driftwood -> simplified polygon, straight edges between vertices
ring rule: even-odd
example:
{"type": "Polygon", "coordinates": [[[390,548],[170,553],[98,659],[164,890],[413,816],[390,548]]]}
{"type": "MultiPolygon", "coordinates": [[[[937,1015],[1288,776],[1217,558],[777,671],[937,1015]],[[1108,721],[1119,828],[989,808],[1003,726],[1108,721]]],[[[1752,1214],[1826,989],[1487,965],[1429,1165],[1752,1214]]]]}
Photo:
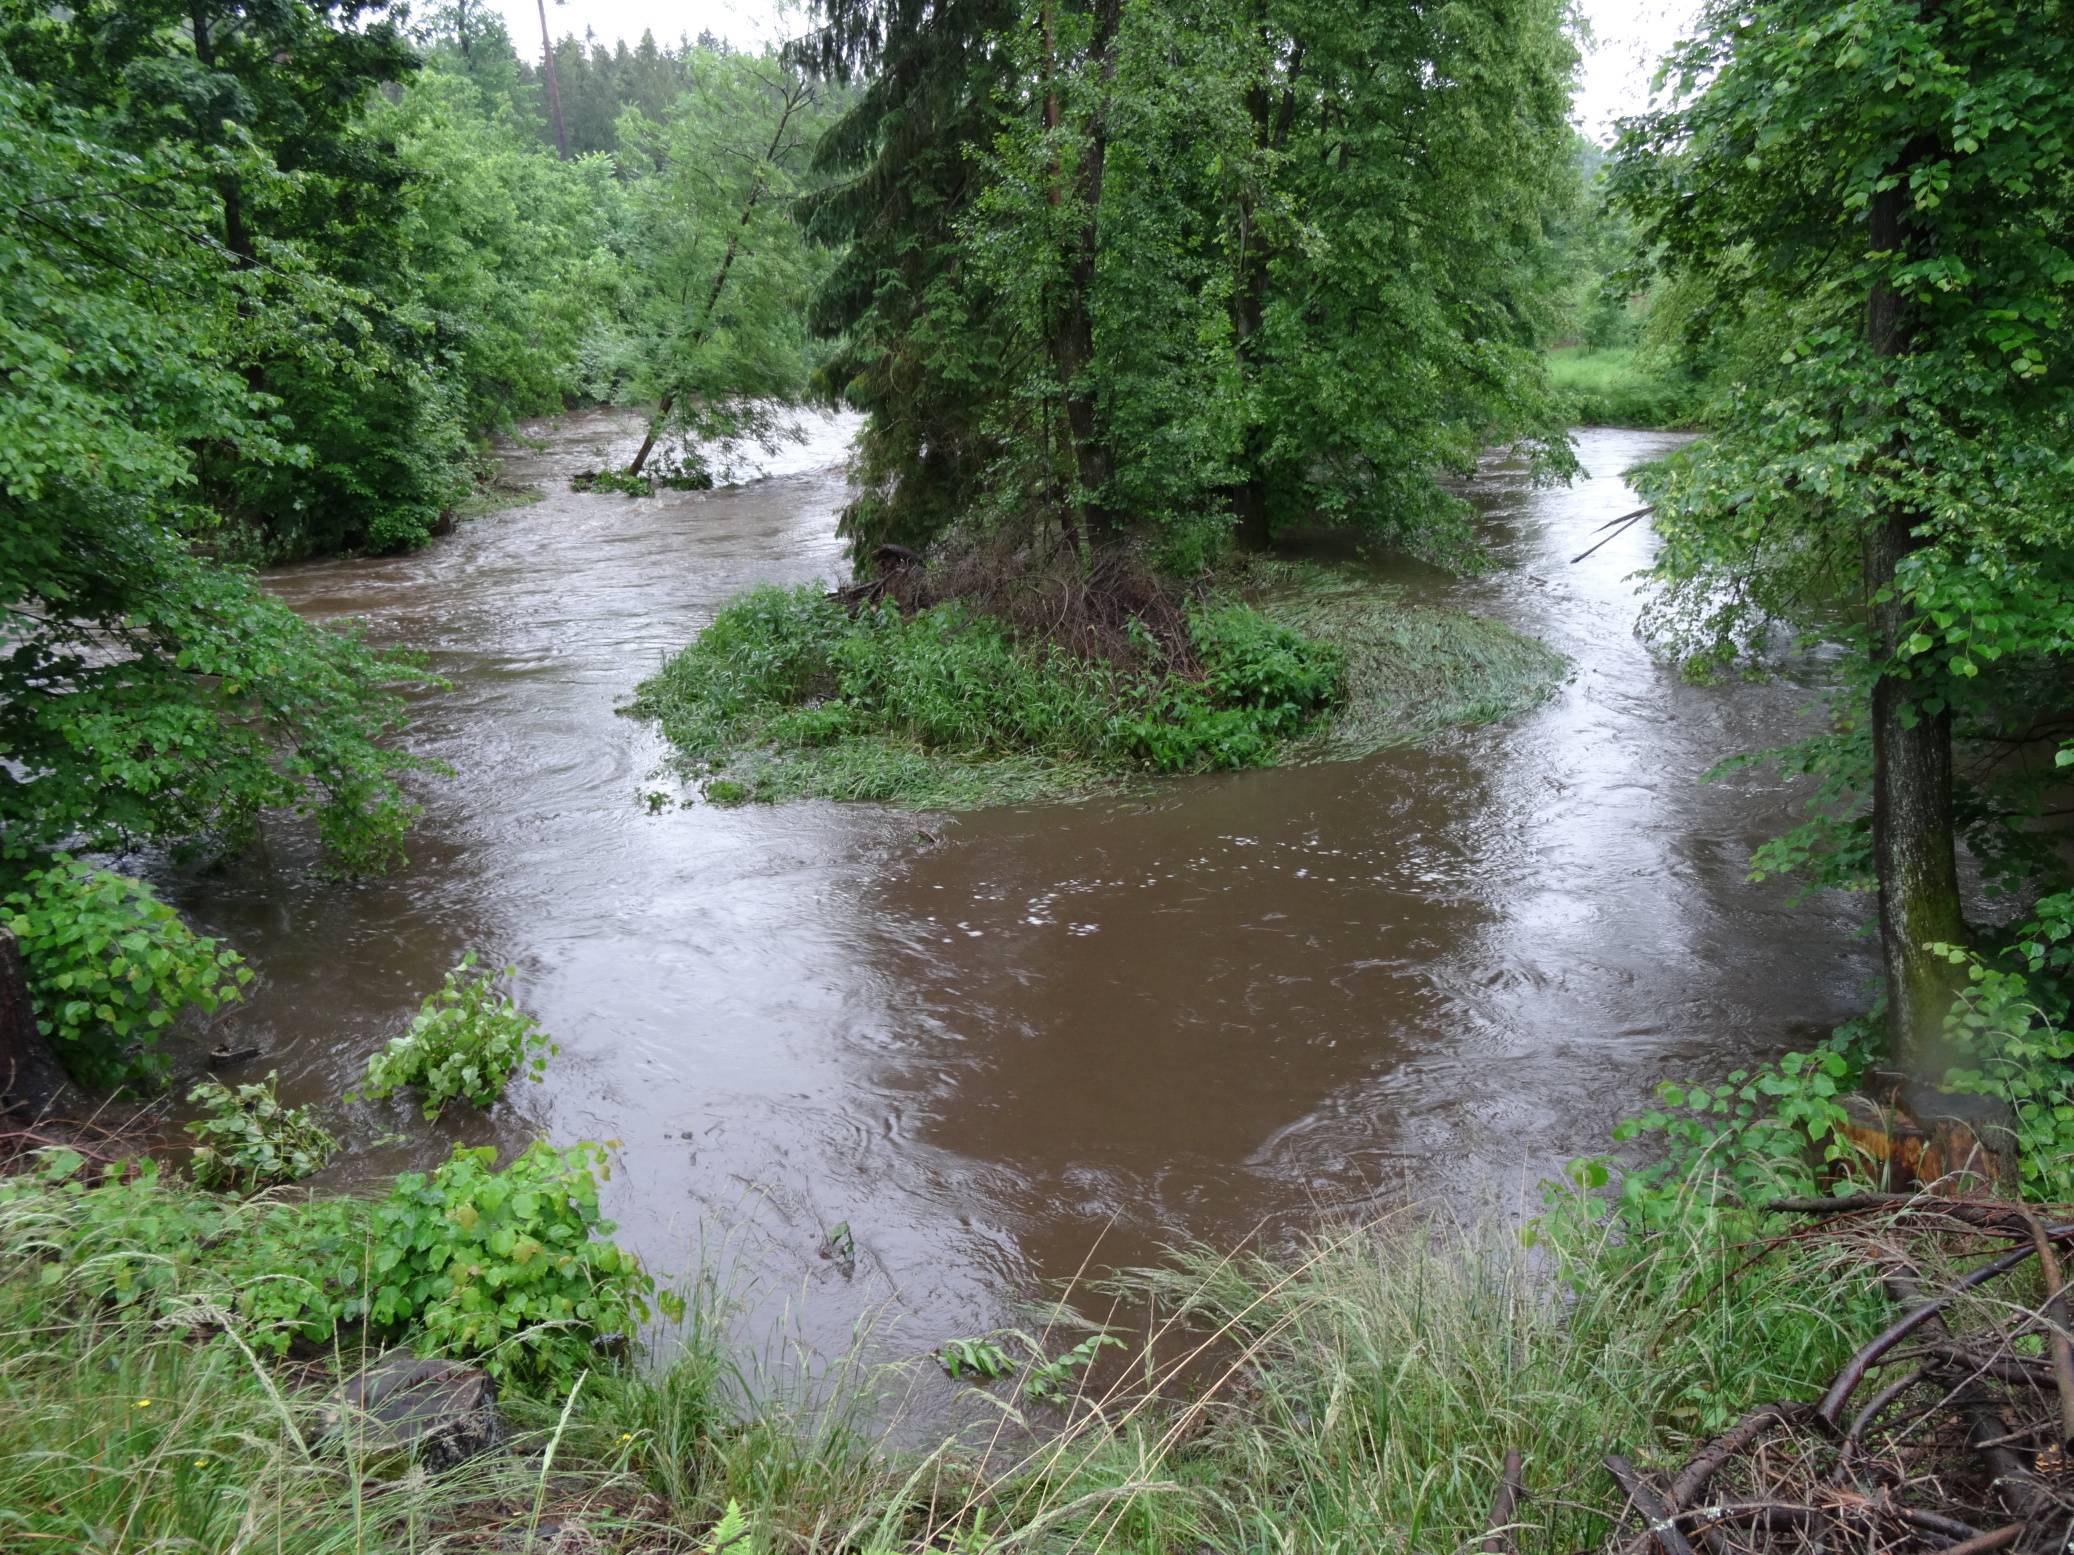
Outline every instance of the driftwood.
{"type": "Polygon", "coordinates": [[[1507,1453],[1501,1470],[1500,1483],[1486,1520],[1486,1534],[1480,1546],[1481,1555],[1506,1555],[1513,1545],[1508,1530],[1524,1497],[1522,1452],[1516,1448],[1507,1453]]]}

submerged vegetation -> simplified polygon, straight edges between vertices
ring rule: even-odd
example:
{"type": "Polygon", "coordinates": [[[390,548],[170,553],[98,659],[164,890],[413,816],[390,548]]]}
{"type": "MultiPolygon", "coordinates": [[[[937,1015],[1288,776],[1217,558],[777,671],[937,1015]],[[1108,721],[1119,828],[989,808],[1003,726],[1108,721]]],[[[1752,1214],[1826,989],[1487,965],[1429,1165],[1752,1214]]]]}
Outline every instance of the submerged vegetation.
{"type": "Polygon", "coordinates": [[[1253,601],[1211,592],[1170,609],[1176,634],[1163,642],[1139,615],[1127,615],[1115,658],[1078,654],[1042,637],[1034,641],[952,599],[908,613],[886,598],[853,609],[813,588],[757,590],[735,601],[637,691],[628,711],[655,720],[713,801],[824,797],[950,808],[1078,794],[1148,774],[1252,768],[1290,759],[1349,759],[1458,725],[1500,720],[1540,700],[1562,672],[1560,658],[1500,624],[1404,602],[1397,592],[1355,574],[1287,565],[1256,570],[1283,581],[1253,601]]]}

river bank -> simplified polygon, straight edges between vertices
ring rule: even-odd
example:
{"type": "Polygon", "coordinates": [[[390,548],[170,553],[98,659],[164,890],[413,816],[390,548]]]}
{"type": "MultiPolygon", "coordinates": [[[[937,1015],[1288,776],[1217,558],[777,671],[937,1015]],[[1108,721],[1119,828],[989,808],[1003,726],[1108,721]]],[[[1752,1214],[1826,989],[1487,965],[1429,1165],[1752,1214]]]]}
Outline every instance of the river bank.
{"type": "MultiPolygon", "coordinates": [[[[1566,1550],[1600,1543],[1621,1512],[1596,1458],[1623,1444],[1652,1472],[1775,1387],[1810,1384],[1848,1353],[1854,1309],[1830,1286],[1820,1306],[1809,1302],[1822,1260],[1792,1255],[1721,1303],[1705,1294],[1740,1249],[1698,1225],[1628,1243],[1573,1219],[1531,1254],[1510,1230],[1452,1231],[1407,1214],[1328,1233],[1280,1256],[1190,1254],[1124,1281],[1145,1326],[1129,1339],[1143,1366],[1074,1367],[1071,1348],[1088,1331],[1066,1316],[971,1341],[998,1346],[1005,1377],[962,1379],[993,1404],[974,1425],[919,1446],[902,1440],[901,1417],[946,1363],[936,1354],[882,1362],[854,1350],[832,1388],[774,1393],[749,1387],[709,1303],[672,1335],[659,1371],[596,1357],[579,1373],[512,1372],[497,1402],[505,1438],[437,1475],[410,1469],[374,1425],[340,1430],[332,1383],[355,1367],[362,1339],[344,1327],[277,1360],[272,1324],[227,1312],[205,1251],[142,1256],[139,1217],[224,1216],[224,1202],[155,1180],[68,1191],[46,1170],[47,1187],[19,1177],[0,1184],[0,1498],[17,1535],[120,1555],[158,1547],[265,1547],[293,1555],[400,1550],[871,1552],[1131,1549],[1144,1554],[1458,1547],[1487,1531],[1508,1453],[1525,1448],[1530,1499],[1497,1516],[1508,1548],[1566,1550]]],[[[246,1215],[299,1213],[282,1196],[246,1215]]]]}

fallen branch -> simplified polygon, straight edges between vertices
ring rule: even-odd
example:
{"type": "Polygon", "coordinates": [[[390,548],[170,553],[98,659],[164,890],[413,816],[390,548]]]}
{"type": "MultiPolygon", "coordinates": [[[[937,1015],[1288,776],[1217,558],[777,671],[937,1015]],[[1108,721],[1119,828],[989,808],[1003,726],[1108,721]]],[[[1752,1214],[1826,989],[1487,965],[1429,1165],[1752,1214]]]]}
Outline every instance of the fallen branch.
{"type": "Polygon", "coordinates": [[[1519,1448],[1509,1450],[1503,1462],[1499,1486],[1486,1520],[1485,1535],[1480,1547],[1482,1555],[1507,1555],[1513,1542],[1508,1530],[1513,1521],[1517,1507],[1523,1496],[1523,1459],[1519,1448]]]}

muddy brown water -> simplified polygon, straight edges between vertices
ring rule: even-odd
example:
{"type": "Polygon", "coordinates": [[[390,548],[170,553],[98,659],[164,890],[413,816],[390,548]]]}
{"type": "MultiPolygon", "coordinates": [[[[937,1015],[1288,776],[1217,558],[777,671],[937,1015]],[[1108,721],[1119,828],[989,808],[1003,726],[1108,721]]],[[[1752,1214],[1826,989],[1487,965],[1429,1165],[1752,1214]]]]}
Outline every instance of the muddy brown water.
{"type": "Polygon", "coordinates": [[[402,1104],[347,1110],[348,1154],[326,1177],[345,1187],[439,1160],[455,1138],[514,1149],[535,1136],[621,1140],[606,1199],[623,1235],[665,1274],[718,1270],[749,1336],[785,1334],[824,1356],[843,1351],[860,1321],[910,1350],[1009,1321],[1022,1300],[1082,1268],[1147,1262],[1171,1242],[1285,1238],[1325,1213],[1420,1197],[1517,1202],[1539,1175],[1597,1146],[1660,1077],[1705,1074],[1809,1038],[1860,1006],[1870,969],[1850,901],[1789,908],[1783,888],[1745,883],[1748,849],[1790,815],[1792,791],[1761,773],[1702,787],[1697,776],[1723,756],[1790,736],[1811,692],[1799,681],[1705,689],[1682,684],[1634,638],[1635,571],[1652,541],[1640,526],[1575,566],[1596,525],[1634,505],[1620,472],[1675,441],[1663,434],[1591,429],[1577,434],[1587,479],[1546,490],[1498,460],[1472,488],[1499,566],[1473,581],[1402,569],[1420,597],[1500,616],[1567,655],[1573,676],[1543,707],[1508,723],[1354,763],[1169,782],[1134,796],[941,817],[831,804],[647,810],[663,752],[652,731],[613,712],[632,685],[746,585],[836,577],[847,421],[829,420],[748,485],[641,501],[568,492],[566,476],[630,445],[626,422],[595,414],[536,429],[546,450],[513,449],[508,473],[549,493],[407,557],[327,562],[278,572],[270,584],[306,616],[364,619],[376,640],[419,646],[453,689],[421,704],[413,741],[456,773],[426,785],[408,868],[349,887],[319,879],[306,840],[286,832],[233,868],[166,880],[178,903],[262,968],[263,983],[235,1021],[295,1099],[335,1099],[465,949],[517,965],[519,994],[562,1044],[546,1078],[490,1112],[427,1125],[402,1104]],[[860,1257],[852,1275],[815,1253],[838,1222],[852,1227],[860,1257]]]}

